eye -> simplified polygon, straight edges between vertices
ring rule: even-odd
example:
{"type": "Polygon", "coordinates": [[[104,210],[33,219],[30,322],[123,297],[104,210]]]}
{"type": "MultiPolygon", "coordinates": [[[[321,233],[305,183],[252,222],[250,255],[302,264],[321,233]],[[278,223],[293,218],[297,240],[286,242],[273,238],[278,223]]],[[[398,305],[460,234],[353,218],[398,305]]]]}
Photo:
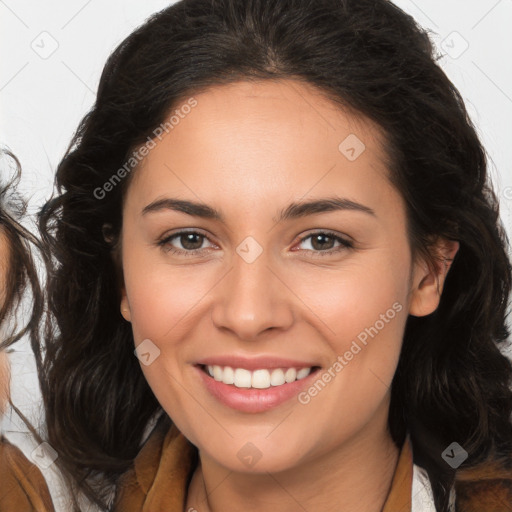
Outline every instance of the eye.
{"type": "Polygon", "coordinates": [[[312,250],[315,256],[322,256],[320,257],[331,255],[345,250],[354,248],[353,242],[352,242],[341,237],[332,232],[324,231],[319,231],[301,238],[299,243],[304,243],[305,241],[310,240],[309,244],[311,248],[303,249],[308,251],[312,250]],[[336,242],[339,244],[335,249],[333,246],[336,242]]]}
{"type": "MultiPolygon", "coordinates": [[[[165,237],[158,242],[158,246],[162,247],[167,252],[182,256],[194,256],[209,249],[202,246],[206,240],[211,244],[210,248],[216,245],[211,243],[206,235],[196,231],[181,231],[165,237]],[[182,248],[177,248],[172,244],[179,243],[182,248]]],[[[354,247],[352,242],[341,237],[332,232],[324,231],[319,231],[300,238],[300,244],[308,241],[311,248],[301,249],[303,250],[313,252],[314,256],[328,256],[354,247]],[[337,247],[333,245],[337,243],[337,247]]]]}
{"type": "Polygon", "coordinates": [[[204,242],[210,240],[203,234],[196,231],[180,231],[164,238],[157,243],[161,247],[167,252],[178,255],[188,256],[192,256],[204,251],[202,247],[204,242]],[[182,248],[177,248],[172,245],[176,242],[180,244],[182,248]]]}

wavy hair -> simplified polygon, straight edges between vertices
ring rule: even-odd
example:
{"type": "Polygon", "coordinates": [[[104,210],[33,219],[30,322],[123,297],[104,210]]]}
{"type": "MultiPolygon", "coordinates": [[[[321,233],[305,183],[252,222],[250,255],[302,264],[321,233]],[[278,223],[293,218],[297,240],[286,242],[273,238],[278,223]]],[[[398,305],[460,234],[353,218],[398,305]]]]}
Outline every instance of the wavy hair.
{"type": "Polygon", "coordinates": [[[512,365],[502,352],[509,334],[505,323],[512,276],[507,237],[499,216],[499,204],[488,175],[486,154],[467,112],[461,95],[442,70],[428,34],[407,14],[387,0],[182,0],[149,18],[114,50],[103,69],[95,104],[81,123],[56,173],[56,195],[41,209],[40,230],[54,261],[48,285],[49,305],[56,327],[55,335],[46,340],[44,369],[46,410],[50,443],[59,451],[59,463],[77,487],[103,508],[107,508],[107,489],[127,469],[139,450],[149,420],[162,412],[134,356],[131,326],[119,315],[121,271],[114,250],[122,225],[122,200],[131,179],[129,175],[102,198],[96,193],[129,159],[134,149],[146,140],[184,98],[216,86],[237,81],[293,78],[311,84],[341,108],[349,108],[377,124],[385,135],[390,180],[405,199],[408,236],[414,257],[425,256],[430,265],[437,264],[432,245],[441,237],[459,241],[460,247],[449,272],[438,309],[427,317],[408,317],[398,368],[392,384],[389,431],[399,447],[409,431],[416,463],[428,469],[438,512],[448,509],[449,491],[457,476],[440,455],[454,439],[470,454],[459,470],[512,454],[511,395],[512,365]]]}
{"type": "Polygon", "coordinates": [[[4,300],[0,307],[0,324],[4,325],[9,323],[5,339],[0,340],[0,351],[6,349],[27,334],[31,336],[32,347],[38,355],[40,351],[39,330],[44,307],[44,302],[32,249],[41,248],[39,242],[29,230],[22,225],[22,220],[27,210],[27,204],[16,190],[21,178],[21,166],[16,156],[10,151],[6,149],[0,149],[0,161],[3,167],[6,162],[11,162],[14,174],[6,180],[2,175],[0,182],[0,231],[4,237],[7,247],[7,260],[2,262],[6,273],[6,281],[2,284],[4,300]],[[21,326],[16,322],[17,312],[21,307],[23,298],[28,291],[32,297],[31,312],[27,322],[21,326]]]}
{"type": "MultiPolygon", "coordinates": [[[[6,258],[1,263],[3,280],[0,284],[3,300],[0,306],[0,323],[2,334],[0,341],[0,354],[27,335],[36,358],[36,365],[40,370],[42,365],[41,350],[41,322],[44,312],[44,295],[41,289],[36,262],[34,258],[34,251],[38,249],[38,254],[42,254],[41,245],[37,239],[22,223],[27,211],[27,204],[17,191],[21,176],[21,166],[19,160],[10,150],[1,148],[0,153],[0,162],[2,166],[2,175],[0,179],[0,234],[2,238],[0,242],[6,244],[6,258]],[[23,310],[23,300],[30,300],[28,317],[23,310]],[[20,321],[21,316],[25,317],[24,321],[20,321]]],[[[9,399],[9,369],[4,352],[0,366],[0,401],[9,399]]],[[[11,406],[19,415],[36,437],[40,439],[30,423],[14,404],[10,402],[11,406]]],[[[0,403],[0,414],[4,405],[0,403]]]]}

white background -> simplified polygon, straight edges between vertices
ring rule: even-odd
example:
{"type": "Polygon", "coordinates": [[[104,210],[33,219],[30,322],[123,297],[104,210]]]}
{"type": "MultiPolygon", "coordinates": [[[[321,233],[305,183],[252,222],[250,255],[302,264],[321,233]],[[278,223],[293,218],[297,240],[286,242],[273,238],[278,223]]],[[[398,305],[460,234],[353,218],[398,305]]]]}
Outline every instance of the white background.
{"type": "MultiPolygon", "coordinates": [[[[30,213],[36,212],[51,193],[54,169],[63,155],[80,120],[92,105],[102,68],[110,52],[138,25],[148,16],[174,2],[159,0],[47,0],[0,0],[0,145],[9,147],[20,159],[24,174],[21,190],[30,200],[30,213]]],[[[510,236],[512,232],[512,54],[512,0],[395,0],[396,4],[412,15],[421,25],[430,30],[432,39],[443,57],[438,61],[461,92],[489,155],[491,176],[502,205],[501,215],[510,236]]],[[[21,344],[11,356],[13,368],[13,400],[36,424],[38,397],[30,354],[21,344]]],[[[16,431],[23,431],[23,425],[8,413],[2,428],[30,454],[30,447],[16,431]]]]}

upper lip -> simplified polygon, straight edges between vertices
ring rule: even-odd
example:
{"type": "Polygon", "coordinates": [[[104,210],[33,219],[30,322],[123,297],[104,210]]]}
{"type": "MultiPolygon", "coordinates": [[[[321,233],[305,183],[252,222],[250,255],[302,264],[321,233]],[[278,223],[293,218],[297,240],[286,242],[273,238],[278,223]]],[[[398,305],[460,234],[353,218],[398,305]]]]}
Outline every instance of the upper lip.
{"type": "Polygon", "coordinates": [[[197,365],[214,366],[214,365],[223,366],[228,366],[234,368],[241,368],[249,370],[283,368],[307,368],[317,366],[315,363],[296,360],[297,359],[282,358],[269,355],[265,355],[253,357],[247,357],[232,355],[220,355],[218,356],[206,357],[196,362],[197,365]]]}

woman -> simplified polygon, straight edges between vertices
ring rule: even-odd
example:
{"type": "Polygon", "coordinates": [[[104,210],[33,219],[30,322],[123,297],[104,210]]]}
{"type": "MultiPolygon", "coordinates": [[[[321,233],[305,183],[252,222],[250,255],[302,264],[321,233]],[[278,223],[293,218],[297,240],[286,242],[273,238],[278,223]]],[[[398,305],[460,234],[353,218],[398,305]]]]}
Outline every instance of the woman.
{"type": "MultiPolygon", "coordinates": [[[[13,179],[8,182],[2,172],[0,190],[0,383],[0,421],[9,404],[10,390],[10,375],[7,348],[25,335],[29,335],[34,352],[39,355],[39,322],[43,308],[43,303],[36,270],[30,248],[39,246],[36,239],[19,223],[25,206],[15,191],[20,177],[20,166],[17,158],[8,151],[1,151],[0,158],[3,172],[6,162],[15,163],[15,174],[13,179]],[[23,298],[29,290],[32,297],[32,310],[30,318],[24,327],[16,326],[15,320],[17,311],[23,298]]],[[[46,481],[39,469],[33,462],[28,460],[19,448],[7,440],[0,432],[0,511],[32,511],[39,512],[54,511],[52,501],[46,481]]],[[[27,422],[37,440],[41,440],[34,428],[27,422]]],[[[27,421],[15,405],[11,404],[12,408],[27,421]]]]}
{"type": "Polygon", "coordinates": [[[498,204],[487,175],[485,154],[459,94],[435,61],[429,37],[402,11],[386,0],[250,0],[183,0],[153,16],[116,48],[103,71],[96,103],[84,120],[57,171],[58,194],[43,209],[40,228],[57,264],[49,280],[50,307],[60,334],[47,340],[44,372],[49,439],[76,494],[82,492],[103,508],[124,511],[312,510],[465,510],[505,511],[512,502],[511,362],[500,352],[508,337],[505,321],[511,278],[506,237],[498,215],[498,204]]]}

